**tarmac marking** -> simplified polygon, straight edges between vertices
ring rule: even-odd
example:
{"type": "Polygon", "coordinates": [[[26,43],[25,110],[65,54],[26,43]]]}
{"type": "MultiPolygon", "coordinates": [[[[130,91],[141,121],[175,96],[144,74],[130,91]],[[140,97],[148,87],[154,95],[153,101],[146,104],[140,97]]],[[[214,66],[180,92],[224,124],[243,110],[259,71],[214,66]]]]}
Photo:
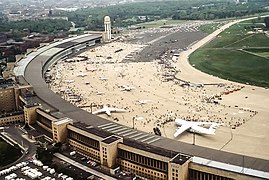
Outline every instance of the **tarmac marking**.
{"type": "Polygon", "coordinates": [[[107,129],[117,126],[117,124],[113,124],[102,128],[100,129],[107,129]]]}
{"type": "Polygon", "coordinates": [[[122,136],[126,136],[136,133],[138,131],[134,131],[124,134],[122,134],[122,136]]]}
{"type": "Polygon", "coordinates": [[[151,139],[155,138],[155,136],[151,136],[145,139],[141,140],[141,142],[147,141],[151,139]]]}
{"type": "Polygon", "coordinates": [[[134,135],[133,135],[128,138],[133,138],[138,136],[144,133],[139,133],[134,135]]]}
{"type": "Polygon", "coordinates": [[[124,131],[123,131],[117,134],[119,135],[124,134],[124,133],[132,131],[132,129],[128,129],[124,131]]]}
{"type": "Polygon", "coordinates": [[[147,134],[145,134],[141,136],[134,139],[134,140],[138,140],[147,136],[149,135],[147,134]]]}
{"type": "Polygon", "coordinates": [[[108,123],[106,124],[100,125],[97,127],[101,128],[105,126],[113,124],[114,123],[108,123]]]}
{"type": "Polygon", "coordinates": [[[111,131],[119,129],[123,128],[121,127],[123,126],[119,126],[115,127],[112,128],[106,130],[108,131],[111,131]]]}
{"type": "Polygon", "coordinates": [[[123,131],[127,129],[128,128],[123,127],[125,128],[121,127],[121,129],[119,129],[111,131],[113,133],[115,133],[123,131]]]}
{"type": "Polygon", "coordinates": [[[160,140],[160,138],[155,138],[157,139],[154,139],[146,143],[149,144],[155,142],[158,140],[160,140]]]}

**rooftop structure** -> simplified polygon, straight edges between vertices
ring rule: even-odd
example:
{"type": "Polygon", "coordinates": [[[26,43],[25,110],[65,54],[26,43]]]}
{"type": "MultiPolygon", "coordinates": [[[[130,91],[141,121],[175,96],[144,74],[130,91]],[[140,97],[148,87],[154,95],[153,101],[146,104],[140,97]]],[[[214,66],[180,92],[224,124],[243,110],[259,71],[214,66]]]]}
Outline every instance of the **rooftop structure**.
{"type": "Polygon", "coordinates": [[[104,19],[105,33],[105,37],[106,35],[105,40],[109,42],[111,39],[111,21],[109,16],[105,16],[104,19]]]}

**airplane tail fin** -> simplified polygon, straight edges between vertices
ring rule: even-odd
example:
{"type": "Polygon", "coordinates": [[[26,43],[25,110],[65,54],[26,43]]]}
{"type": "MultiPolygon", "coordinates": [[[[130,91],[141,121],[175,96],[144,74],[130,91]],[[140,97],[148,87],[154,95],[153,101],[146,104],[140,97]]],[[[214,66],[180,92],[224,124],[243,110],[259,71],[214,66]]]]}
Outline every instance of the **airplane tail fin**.
{"type": "Polygon", "coordinates": [[[215,134],[216,130],[216,129],[218,126],[219,125],[212,124],[209,128],[209,130],[213,133],[211,134],[215,134]]]}
{"type": "Polygon", "coordinates": [[[179,128],[177,128],[175,133],[174,134],[175,139],[180,133],[179,130],[179,128]]]}
{"type": "Polygon", "coordinates": [[[177,130],[174,134],[175,139],[179,134],[177,130]]]}

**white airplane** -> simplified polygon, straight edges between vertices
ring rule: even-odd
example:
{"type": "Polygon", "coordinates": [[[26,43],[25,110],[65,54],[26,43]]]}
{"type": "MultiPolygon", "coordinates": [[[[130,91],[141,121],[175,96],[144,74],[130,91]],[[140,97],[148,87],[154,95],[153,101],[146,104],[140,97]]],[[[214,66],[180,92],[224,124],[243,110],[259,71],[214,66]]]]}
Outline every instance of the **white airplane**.
{"type": "Polygon", "coordinates": [[[100,92],[100,91],[95,94],[97,95],[102,95],[106,93],[104,92],[100,92]]]}
{"type": "Polygon", "coordinates": [[[121,109],[109,107],[107,106],[103,106],[103,108],[96,111],[92,112],[92,114],[96,114],[105,113],[109,116],[111,116],[111,112],[126,112],[126,110],[125,109],[121,109]]]}
{"type": "Polygon", "coordinates": [[[121,87],[121,91],[130,91],[134,89],[135,89],[135,88],[128,85],[122,85],[121,87]]]}
{"type": "Polygon", "coordinates": [[[73,80],[64,80],[65,83],[73,83],[75,81],[73,80]]]}
{"type": "Polygon", "coordinates": [[[99,77],[99,80],[105,81],[109,79],[105,77],[99,77]]]}
{"type": "Polygon", "coordinates": [[[84,73],[83,73],[79,73],[78,72],[77,77],[84,77],[88,75],[84,73]]]}
{"type": "Polygon", "coordinates": [[[147,103],[152,102],[152,100],[138,100],[137,102],[141,105],[143,105],[147,103]]]}
{"type": "Polygon", "coordinates": [[[92,72],[97,71],[97,68],[90,68],[86,67],[85,70],[87,71],[91,71],[92,72]]]}
{"type": "Polygon", "coordinates": [[[174,137],[176,137],[184,132],[184,131],[189,130],[191,132],[202,134],[215,135],[216,128],[222,125],[222,124],[206,122],[194,122],[188,121],[181,119],[176,119],[175,121],[176,125],[181,126],[177,128],[175,134],[174,132],[174,137]],[[209,128],[203,127],[201,126],[203,125],[210,125],[210,127],[209,128]]]}

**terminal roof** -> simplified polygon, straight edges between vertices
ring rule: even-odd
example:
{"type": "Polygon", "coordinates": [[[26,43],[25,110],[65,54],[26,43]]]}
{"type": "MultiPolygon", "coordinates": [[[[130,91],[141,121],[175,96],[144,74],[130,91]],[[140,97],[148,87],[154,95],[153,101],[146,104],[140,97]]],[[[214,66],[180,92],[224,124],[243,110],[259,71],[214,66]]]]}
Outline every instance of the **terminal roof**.
{"type": "Polygon", "coordinates": [[[99,129],[92,127],[84,123],[78,122],[76,122],[72,125],[79,128],[85,131],[100,137],[105,138],[112,135],[112,134],[105,131],[103,131],[99,129]]]}
{"type": "Polygon", "coordinates": [[[113,135],[107,138],[102,141],[103,142],[107,144],[110,144],[122,138],[119,137],[114,135],[113,135]]]}
{"type": "Polygon", "coordinates": [[[52,139],[53,138],[51,133],[47,131],[41,127],[37,124],[34,124],[30,126],[34,127],[35,130],[33,130],[29,131],[29,134],[34,136],[35,137],[41,136],[42,135],[46,135],[48,137],[52,139]]]}
{"type": "Polygon", "coordinates": [[[145,144],[140,142],[134,141],[135,140],[124,139],[123,144],[125,144],[132,147],[145,151],[153,153],[170,158],[176,157],[175,156],[179,153],[177,152],[168,150],[163,148],[150,145],[145,144]]]}
{"type": "Polygon", "coordinates": [[[67,48],[72,46],[76,44],[77,43],[70,41],[72,42],[68,41],[70,42],[67,42],[60,44],[55,47],[60,48],[67,48]]]}

